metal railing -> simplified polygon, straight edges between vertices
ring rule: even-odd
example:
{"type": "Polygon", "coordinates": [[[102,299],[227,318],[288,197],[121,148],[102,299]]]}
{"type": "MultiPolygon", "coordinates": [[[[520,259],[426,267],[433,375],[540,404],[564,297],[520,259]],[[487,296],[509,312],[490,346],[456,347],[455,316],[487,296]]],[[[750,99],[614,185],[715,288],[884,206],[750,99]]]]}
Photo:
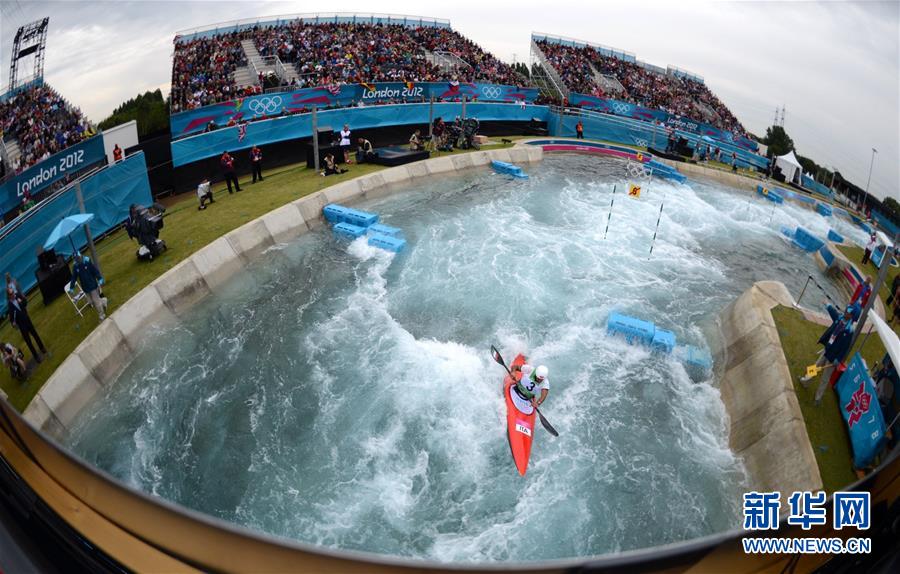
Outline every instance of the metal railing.
{"type": "Polygon", "coordinates": [[[555,89],[560,95],[561,98],[569,99],[569,90],[553,66],[548,61],[545,55],[538,45],[533,36],[531,44],[531,48],[532,54],[546,74],[555,89]]]}
{"type": "Polygon", "coordinates": [[[217,23],[183,30],[176,32],[174,41],[188,41],[200,37],[206,37],[241,31],[259,26],[263,27],[280,25],[300,21],[317,24],[336,23],[381,24],[391,24],[412,27],[427,27],[450,28],[450,21],[446,19],[407,15],[367,13],[337,12],[333,13],[301,13],[242,19],[217,23]]]}

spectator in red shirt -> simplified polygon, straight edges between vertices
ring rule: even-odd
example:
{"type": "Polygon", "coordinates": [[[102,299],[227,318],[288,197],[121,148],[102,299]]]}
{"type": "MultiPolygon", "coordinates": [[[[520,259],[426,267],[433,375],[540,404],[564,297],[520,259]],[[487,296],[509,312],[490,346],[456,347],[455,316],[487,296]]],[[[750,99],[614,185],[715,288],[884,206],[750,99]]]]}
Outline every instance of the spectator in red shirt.
{"type": "Polygon", "coordinates": [[[224,151],[220,159],[220,163],[222,167],[227,185],[229,194],[233,193],[232,188],[232,183],[234,183],[235,191],[241,191],[234,169],[234,160],[227,151],[224,151]]]}

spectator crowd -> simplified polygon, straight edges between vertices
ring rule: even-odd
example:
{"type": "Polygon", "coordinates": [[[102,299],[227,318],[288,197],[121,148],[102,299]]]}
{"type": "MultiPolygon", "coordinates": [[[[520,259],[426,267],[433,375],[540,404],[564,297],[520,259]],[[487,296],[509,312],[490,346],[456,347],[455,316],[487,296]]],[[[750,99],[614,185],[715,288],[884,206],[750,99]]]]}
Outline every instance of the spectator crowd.
{"type": "Polygon", "coordinates": [[[72,106],[59,94],[47,84],[25,90],[9,100],[0,103],[0,134],[6,142],[16,139],[20,152],[19,157],[15,159],[10,167],[11,172],[17,174],[52,155],[93,135],[95,132],[80,110],[72,106]]]}
{"type": "Polygon", "coordinates": [[[611,98],[654,109],[707,122],[721,129],[740,135],[746,134],[744,128],[727,107],[701,82],[656,71],[635,62],[628,62],[619,58],[605,55],[590,46],[575,47],[539,40],[537,44],[569,90],[579,93],[611,98]],[[623,86],[626,92],[606,95],[594,81],[592,66],[602,75],[613,77],[623,86]]]}
{"type": "Polygon", "coordinates": [[[236,69],[247,64],[241,41],[251,39],[262,57],[277,56],[283,64],[295,66],[299,79],[293,87],[306,87],[393,81],[416,82],[447,81],[474,82],[481,81],[522,86],[526,80],[512,68],[450,28],[410,27],[398,24],[312,23],[297,20],[276,26],[259,26],[213,37],[183,41],[176,37],[172,84],[172,114],[251,93],[259,87],[234,86],[233,74],[236,69]],[[462,60],[447,73],[427,59],[426,52],[449,52],[462,60]]]}

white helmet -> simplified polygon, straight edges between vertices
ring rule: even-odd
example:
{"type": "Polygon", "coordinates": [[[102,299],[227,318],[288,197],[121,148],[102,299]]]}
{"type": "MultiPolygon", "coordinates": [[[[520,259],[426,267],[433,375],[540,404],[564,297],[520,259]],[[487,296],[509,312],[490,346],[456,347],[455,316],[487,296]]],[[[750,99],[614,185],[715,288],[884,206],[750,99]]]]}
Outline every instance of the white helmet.
{"type": "Polygon", "coordinates": [[[539,380],[544,380],[548,375],[548,368],[543,365],[539,365],[535,371],[535,377],[539,380]]]}
{"type": "Polygon", "coordinates": [[[524,378],[530,376],[534,369],[531,365],[526,363],[521,366],[521,372],[524,378]]]}

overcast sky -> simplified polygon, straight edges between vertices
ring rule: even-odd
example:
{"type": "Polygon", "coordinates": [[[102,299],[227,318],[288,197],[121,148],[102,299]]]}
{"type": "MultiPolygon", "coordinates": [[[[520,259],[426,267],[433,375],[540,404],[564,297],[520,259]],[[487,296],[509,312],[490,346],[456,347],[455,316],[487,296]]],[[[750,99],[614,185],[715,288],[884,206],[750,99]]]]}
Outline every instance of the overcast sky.
{"type": "Polygon", "coordinates": [[[786,105],[785,128],[794,140],[799,153],[838,170],[857,185],[865,188],[873,146],[877,151],[870,190],[875,196],[900,198],[900,2],[772,2],[628,1],[512,0],[433,2],[395,0],[337,1],[322,3],[283,1],[229,2],[225,1],[177,2],[56,2],[1,0],[0,60],[5,86],[13,35],[18,25],[50,15],[44,79],[98,123],[118,105],[139,92],[160,88],[167,95],[171,76],[173,37],[178,30],[238,19],[311,12],[318,7],[332,11],[418,15],[450,19],[452,27],[507,62],[529,60],[530,32],[540,32],[603,44],[635,53],[639,59],[661,66],[674,65],[699,74],[751,132],[762,135],[773,120],[776,106],[786,105]]]}

